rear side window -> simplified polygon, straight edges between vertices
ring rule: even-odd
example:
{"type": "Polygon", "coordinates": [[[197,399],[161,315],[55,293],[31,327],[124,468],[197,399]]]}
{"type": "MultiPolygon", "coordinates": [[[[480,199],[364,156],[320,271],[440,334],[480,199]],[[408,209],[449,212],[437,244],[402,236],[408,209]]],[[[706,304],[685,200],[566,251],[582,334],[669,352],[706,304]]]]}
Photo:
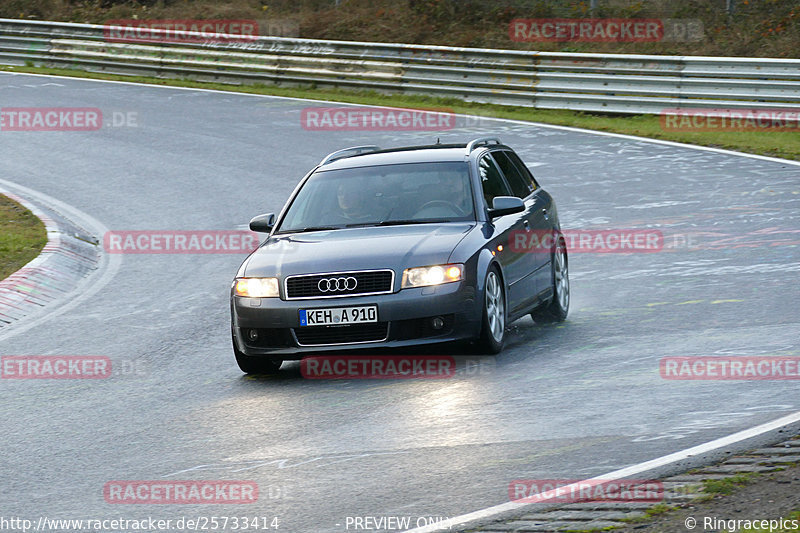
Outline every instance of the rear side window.
{"type": "Polygon", "coordinates": [[[487,154],[481,158],[478,164],[483,194],[487,206],[491,208],[493,199],[497,196],[509,196],[510,192],[498,169],[491,156],[487,154]]]}
{"type": "Polygon", "coordinates": [[[515,196],[523,199],[530,195],[534,188],[530,180],[520,172],[521,171],[509,156],[509,152],[503,151],[493,152],[494,157],[504,174],[515,196]]]}
{"type": "Polygon", "coordinates": [[[530,171],[524,163],[519,157],[516,153],[509,151],[508,152],[504,152],[515,164],[520,170],[525,180],[530,183],[532,187],[531,191],[538,189],[539,186],[534,177],[530,171]]]}

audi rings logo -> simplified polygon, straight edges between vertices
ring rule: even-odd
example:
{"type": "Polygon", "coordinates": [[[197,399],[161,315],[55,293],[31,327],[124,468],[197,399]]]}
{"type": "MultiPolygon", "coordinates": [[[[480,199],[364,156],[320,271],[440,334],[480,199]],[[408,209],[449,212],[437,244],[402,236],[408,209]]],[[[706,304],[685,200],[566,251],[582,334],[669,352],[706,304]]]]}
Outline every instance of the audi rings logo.
{"type": "Polygon", "coordinates": [[[319,291],[323,293],[332,292],[351,291],[355,289],[357,285],[357,281],[355,277],[349,276],[350,277],[327,278],[319,279],[318,286],[319,291]]]}

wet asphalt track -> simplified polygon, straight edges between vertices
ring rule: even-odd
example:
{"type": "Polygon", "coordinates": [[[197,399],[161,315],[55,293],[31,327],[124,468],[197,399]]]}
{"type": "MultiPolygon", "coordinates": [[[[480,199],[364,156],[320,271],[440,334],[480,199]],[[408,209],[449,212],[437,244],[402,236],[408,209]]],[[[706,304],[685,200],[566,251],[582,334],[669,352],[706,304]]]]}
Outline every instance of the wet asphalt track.
{"type": "Polygon", "coordinates": [[[800,166],[627,139],[487,120],[438,133],[380,132],[321,133],[303,130],[299,113],[309,102],[43,77],[0,75],[0,107],[99,107],[107,117],[116,111],[136,113],[137,127],[104,128],[97,132],[0,132],[2,178],[55,197],[94,217],[109,229],[236,229],[257,214],[278,210],[302,175],[326,154],[341,147],[374,142],[382,146],[467,140],[491,132],[516,149],[556,199],[564,228],[656,228],[664,232],[667,249],[655,254],[571,254],[572,304],[567,323],[542,327],[525,318],[512,325],[503,355],[462,366],[454,379],[411,381],[304,381],[297,363],[286,363],[277,378],[244,378],[236,366],[230,349],[228,288],[242,257],[231,255],[125,255],[113,280],[84,304],[19,335],[0,334],[2,355],[107,355],[118,365],[136,363],[139,373],[102,380],[3,380],[0,384],[0,507],[4,516],[67,518],[117,518],[256,515],[280,518],[281,532],[342,532],[349,516],[454,516],[508,501],[508,482],[514,479],[583,479],[707,441],[799,410],[798,381],[666,381],[659,376],[658,361],[664,356],[721,355],[799,355],[800,166]],[[102,489],[107,480],[254,480],[262,495],[253,505],[114,505],[104,502],[102,489]],[[691,248],[680,242],[689,232],[691,248]]]}

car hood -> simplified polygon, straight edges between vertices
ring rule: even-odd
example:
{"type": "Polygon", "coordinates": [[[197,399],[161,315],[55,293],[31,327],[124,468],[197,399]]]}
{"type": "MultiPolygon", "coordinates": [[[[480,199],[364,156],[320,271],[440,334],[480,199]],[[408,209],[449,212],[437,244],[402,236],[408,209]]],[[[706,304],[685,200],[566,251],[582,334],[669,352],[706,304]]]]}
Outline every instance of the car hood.
{"type": "Polygon", "coordinates": [[[244,277],[284,277],[290,275],[328,272],[390,268],[399,274],[404,268],[446,263],[455,247],[476,223],[455,223],[355,228],[273,236],[251,255],[244,266],[244,277]]]}

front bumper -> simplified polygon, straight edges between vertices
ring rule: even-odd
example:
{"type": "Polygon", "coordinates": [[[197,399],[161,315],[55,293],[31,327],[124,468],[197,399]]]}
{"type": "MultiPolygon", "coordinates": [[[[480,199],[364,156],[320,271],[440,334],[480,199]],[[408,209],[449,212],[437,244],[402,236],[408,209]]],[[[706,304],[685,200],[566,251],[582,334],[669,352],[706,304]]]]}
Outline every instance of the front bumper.
{"type": "Polygon", "coordinates": [[[286,300],[278,298],[253,299],[232,295],[231,304],[233,333],[239,350],[247,356],[277,356],[282,359],[298,359],[305,355],[322,351],[338,352],[369,348],[393,348],[470,339],[479,336],[483,309],[477,302],[475,287],[462,281],[433,287],[405,289],[390,294],[322,299],[286,300]],[[347,326],[300,326],[299,309],[358,306],[377,305],[379,323],[347,326]],[[443,317],[444,326],[436,330],[430,323],[434,317],[443,317]],[[256,330],[257,339],[253,340],[250,330],[256,330]]]}

